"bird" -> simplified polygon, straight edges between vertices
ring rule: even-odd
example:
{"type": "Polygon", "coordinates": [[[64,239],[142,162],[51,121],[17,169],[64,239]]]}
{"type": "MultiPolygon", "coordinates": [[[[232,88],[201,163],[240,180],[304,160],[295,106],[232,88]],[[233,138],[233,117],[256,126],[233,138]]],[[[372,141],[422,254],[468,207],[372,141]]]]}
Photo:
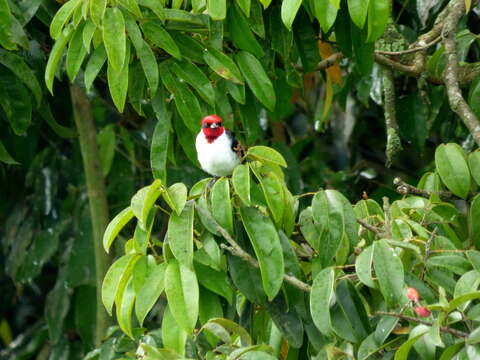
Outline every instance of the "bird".
{"type": "Polygon", "coordinates": [[[196,138],[196,148],[198,160],[203,170],[213,176],[218,177],[231,175],[234,169],[241,161],[243,149],[235,137],[234,133],[224,128],[221,117],[213,114],[204,117],[201,122],[201,129],[196,138]]]}

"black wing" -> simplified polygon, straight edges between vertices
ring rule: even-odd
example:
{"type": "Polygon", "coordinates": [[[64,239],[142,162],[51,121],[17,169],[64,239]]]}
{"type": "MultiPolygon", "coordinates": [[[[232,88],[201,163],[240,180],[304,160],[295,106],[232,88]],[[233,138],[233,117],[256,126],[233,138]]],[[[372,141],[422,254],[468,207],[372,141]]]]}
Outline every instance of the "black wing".
{"type": "Polygon", "coordinates": [[[229,130],[225,130],[226,135],[230,140],[231,138],[231,150],[237,153],[237,154],[240,158],[243,157],[243,148],[236,138],[234,133],[233,132],[229,130]]]}

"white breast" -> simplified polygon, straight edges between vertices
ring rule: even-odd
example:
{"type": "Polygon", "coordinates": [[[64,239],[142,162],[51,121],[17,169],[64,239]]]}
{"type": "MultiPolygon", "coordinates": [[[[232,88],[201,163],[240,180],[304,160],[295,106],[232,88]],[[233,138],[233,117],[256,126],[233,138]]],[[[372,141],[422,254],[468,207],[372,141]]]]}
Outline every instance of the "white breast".
{"type": "Polygon", "coordinates": [[[203,170],[212,175],[217,176],[225,176],[230,175],[235,167],[240,161],[236,152],[231,149],[231,139],[227,136],[225,132],[215,140],[213,142],[209,143],[201,130],[196,139],[196,149],[199,162],[203,170]]]}

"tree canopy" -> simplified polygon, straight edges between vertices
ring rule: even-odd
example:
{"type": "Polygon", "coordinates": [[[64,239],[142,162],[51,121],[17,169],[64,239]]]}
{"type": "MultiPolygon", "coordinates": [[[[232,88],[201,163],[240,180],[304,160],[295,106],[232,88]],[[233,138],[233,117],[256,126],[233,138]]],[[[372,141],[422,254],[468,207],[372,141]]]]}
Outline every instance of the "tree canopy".
{"type": "Polygon", "coordinates": [[[476,0],[41,0],[0,0],[0,144],[1,248],[0,357],[8,359],[376,359],[477,359],[480,355],[480,197],[477,190],[480,183],[480,6],[476,0]],[[203,116],[216,113],[247,149],[243,160],[230,177],[210,178],[200,169],[194,143],[203,116]]]}

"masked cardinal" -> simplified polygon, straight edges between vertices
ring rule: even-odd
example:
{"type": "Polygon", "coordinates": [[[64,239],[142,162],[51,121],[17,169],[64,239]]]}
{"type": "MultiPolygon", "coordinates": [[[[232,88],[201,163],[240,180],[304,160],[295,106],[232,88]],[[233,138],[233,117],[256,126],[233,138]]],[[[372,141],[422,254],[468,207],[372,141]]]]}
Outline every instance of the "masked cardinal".
{"type": "Polygon", "coordinates": [[[209,115],[202,118],[201,129],[196,138],[196,149],[199,162],[203,170],[216,177],[221,176],[226,176],[232,174],[234,167],[240,163],[242,154],[242,148],[231,131],[225,129],[222,124],[222,119],[216,115],[209,115]]]}

